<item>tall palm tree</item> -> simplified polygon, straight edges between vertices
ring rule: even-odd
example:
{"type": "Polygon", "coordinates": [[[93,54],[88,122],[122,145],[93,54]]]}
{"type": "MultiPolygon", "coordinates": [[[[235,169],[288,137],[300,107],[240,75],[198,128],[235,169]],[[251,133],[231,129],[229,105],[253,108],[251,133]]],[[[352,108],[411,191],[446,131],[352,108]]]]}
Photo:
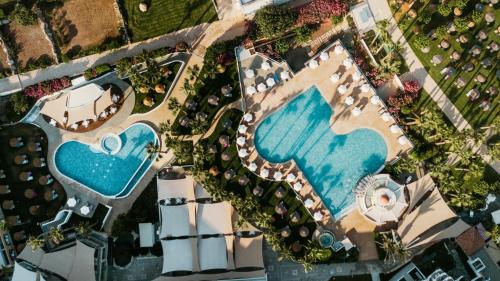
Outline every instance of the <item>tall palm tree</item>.
{"type": "Polygon", "coordinates": [[[493,241],[498,245],[500,245],[500,227],[498,225],[494,225],[492,229],[486,233],[488,234],[486,235],[490,236],[493,241]]]}
{"type": "Polygon", "coordinates": [[[75,229],[79,235],[80,235],[83,237],[88,237],[90,234],[91,230],[90,226],[88,222],[80,222],[75,228],[75,229]]]}
{"type": "Polygon", "coordinates": [[[165,134],[171,131],[172,127],[170,120],[165,121],[167,122],[160,122],[159,125],[159,129],[158,131],[160,134],[161,135],[165,134]]]}
{"type": "Polygon", "coordinates": [[[394,74],[399,73],[401,65],[401,61],[393,59],[383,58],[385,59],[382,59],[376,69],[380,72],[379,73],[376,78],[378,79],[387,78],[394,74]]]}
{"type": "Polygon", "coordinates": [[[148,158],[150,161],[154,157],[156,161],[157,161],[163,157],[161,154],[162,153],[161,148],[159,145],[152,142],[149,142],[145,147],[146,149],[146,153],[148,154],[148,158]]]}
{"type": "Polygon", "coordinates": [[[48,236],[49,241],[50,241],[56,245],[58,245],[64,240],[64,236],[61,230],[55,227],[51,227],[49,231],[48,236]]]}
{"type": "Polygon", "coordinates": [[[411,255],[411,253],[407,247],[400,241],[396,238],[394,232],[390,233],[392,234],[383,233],[381,239],[382,237],[382,242],[377,242],[382,248],[386,252],[386,256],[384,260],[385,263],[392,263],[403,262],[407,260],[411,255]]]}
{"type": "Polygon", "coordinates": [[[38,238],[34,236],[29,236],[26,243],[30,246],[33,252],[42,247],[45,243],[46,242],[42,239],[38,238]]]}
{"type": "Polygon", "coordinates": [[[128,58],[124,58],[120,60],[119,60],[115,67],[115,70],[118,77],[122,78],[129,75],[130,72],[133,67],[133,65],[132,61],[128,58]]]}

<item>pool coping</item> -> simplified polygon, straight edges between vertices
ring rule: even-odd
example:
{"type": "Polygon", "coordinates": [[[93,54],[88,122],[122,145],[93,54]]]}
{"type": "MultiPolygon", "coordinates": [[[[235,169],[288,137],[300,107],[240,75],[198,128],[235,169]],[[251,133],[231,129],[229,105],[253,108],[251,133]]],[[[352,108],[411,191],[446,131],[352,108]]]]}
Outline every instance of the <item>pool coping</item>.
{"type": "MultiPolygon", "coordinates": [[[[143,174],[131,188],[129,192],[124,195],[118,196],[123,193],[130,183],[132,179],[136,176],[138,172],[149,158],[150,157],[146,157],[139,166],[120,191],[115,194],[117,195],[105,195],[98,191],[84,184],[77,180],[70,177],[65,174],[58,168],[57,163],[55,159],[57,152],[61,145],[68,142],[78,142],[85,145],[91,145],[78,140],[68,140],[59,144],[54,150],[52,154],[52,160],[57,173],[61,175],[65,179],[84,187],[90,191],[99,195],[105,198],[112,199],[122,199],[128,197],[145,175],[150,169],[154,162],[153,160],[146,169],[143,174]]],[[[155,139],[156,143],[160,143],[157,132],[153,128],[153,127],[143,122],[137,122],[132,124],[126,128],[120,131],[117,135],[119,135],[130,128],[139,124],[143,125],[149,128],[154,134],[155,139]]]]}

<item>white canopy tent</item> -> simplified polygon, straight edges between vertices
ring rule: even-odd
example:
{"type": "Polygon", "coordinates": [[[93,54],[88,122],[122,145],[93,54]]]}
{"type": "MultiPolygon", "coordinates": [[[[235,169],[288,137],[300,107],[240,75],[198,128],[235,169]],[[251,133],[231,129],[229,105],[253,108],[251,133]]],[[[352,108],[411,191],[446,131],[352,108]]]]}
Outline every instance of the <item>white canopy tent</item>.
{"type": "Polygon", "coordinates": [[[227,269],[228,265],[228,261],[226,241],[224,237],[212,237],[206,238],[198,239],[198,246],[199,262],[200,270],[205,271],[203,270],[222,269],[227,269]]]}
{"type": "Polygon", "coordinates": [[[89,104],[93,104],[94,101],[101,97],[104,92],[103,88],[97,84],[91,83],[70,91],[68,95],[68,99],[67,104],[68,109],[85,105],[89,104]]]}
{"type": "Polygon", "coordinates": [[[158,200],[161,200],[169,198],[184,198],[189,201],[195,200],[194,189],[194,179],[190,176],[180,179],[172,179],[166,180],[158,178],[157,183],[158,200]]]}
{"type": "Polygon", "coordinates": [[[41,275],[39,272],[35,272],[27,269],[21,265],[16,261],[14,265],[14,270],[13,275],[11,281],[40,281],[45,280],[41,275]]]}
{"type": "Polygon", "coordinates": [[[263,258],[262,253],[263,239],[263,235],[258,235],[260,236],[248,238],[240,237],[235,237],[234,241],[235,257],[235,268],[244,268],[248,267],[253,268],[264,268],[263,258]]]}
{"type": "Polygon", "coordinates": [[[178,271],[191,271],[189,272],[197,271],[196,257],[195,254],[197,251],[196,238],[189,238],[187,239],[161,240],[161,243],[163,251],[163,264],[162,273],[166,273],[178,271]]]}
{"type": "Polygon", "coordinates": [[[45,101],[45,102],[40,112],[41,113],[51,118],[61,125],[65,125],[66,124],[66,120],[64,114],[66,110],[67,96],[68,95],[64,95],[56,99],[48,101],[45,101]]]}
{"type": "Polygon", "coordinates": [[[218,202],[220,203],[204,204],[196,204],[197,231],[199,235],[227,234],[233,233],[232,223],[231,220],[232,208],[230,204],[226,202],[218,202]]]}
{"type": "Polygon", "coordinates": [[[332,83],[337,83],[340,79],[340,75],[337,73],[335,73],[330,76],[330,81],[334,82],[332,83]]]}
{"type": "MultiPolygon", "coordinates": [[[[188,236],[196,234],[195,229],[195,225],[192,225],[189,212],[189,205],[195,205],[191,204],[184,204],[182,205],[176,205],[170,206],[160,205],[160,212],[161,220],[160,233],[159,237],[162,239],[168,237],[188,236]]],[[[194,224],[194,220],[192,220],[194,224]]]]}

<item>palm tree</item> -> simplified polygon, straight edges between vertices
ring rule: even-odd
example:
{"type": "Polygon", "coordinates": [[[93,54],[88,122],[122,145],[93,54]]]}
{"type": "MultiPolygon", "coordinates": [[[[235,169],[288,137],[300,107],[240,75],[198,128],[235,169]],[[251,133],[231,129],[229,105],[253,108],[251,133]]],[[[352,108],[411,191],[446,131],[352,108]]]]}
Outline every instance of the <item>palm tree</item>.
{"type": "Polygon", "coordinates": [[[165,121],[167,122],[160,122],[159,125],[159,129],[158,131],[160,134],[161,135],[165,134],[171,131],[172,127],[170,120],[165,121]]]}
{"type": "Polygon", "coordinates": [[[188,96],[196,94],[195,87],[194,85],[190,83],[190,81],[186,78],[184,81],[182,88],[183,92],[188,96]]]}
{"type": "Polygon", "coordinates": [[[31,248],[34,253],[37,249],[38,249],[42,247],[45,243],[46,242],[42,239],[38,238],[34,236],[29,236],[29,237],[26,242],[31,248]]]}
{"type": "Polygon", "coordinates": [[[89,222],[80,222],[75,228],[75,229],[79,235],[81,235],[83,237],[88,237],[90,234],[91,229],[88,223],[89,222]]]}
{"type": "Polygon", "coordinates": [[[500,245],[500,227],[498,225],[494,225],[492,229],[486,233],[488,234],[486,235],[490,236],[493,241],[498,245],[500,245]]]}
{"type": "Polygon", "coordinates": [[[64,236],[61,230],[55,227],[51,227],[49,231],[48,236],[49,241],[50,241],[56,245],[58,245],[64,240],[64,236]]]}
{"type": "Polygon", "coordinates": [[[387,78],[392,75],[398,73],[399,73],[401,65],[401,61],[397,59],[391,59],[385,58],[383,59],[382,59],[376,69],[380,72],[379,73],[376,78],[378,79],[387,78]]]}
{"type": "Polygon", "coordinates": [[[132,61],[128,58],[124,58],[120,60],[119,60],[115,67],[115,70],[118,77],[122,78],[129,75],[130,72],[133,67],[133,65],[132,61]]]}
{"type": "Polygon", "coordinates": [[[161,154],[162,153],[161,149],[159,145],[152,142],[150,142],[145,146],[146,150],[147,155],[148,153],[148,158],[149,160],[153,159],[154,156],[156,161],[157,161],[163,157],[161,154]]]}
{"type": "Polygon", "coordinates": [[[304,247],[306,248],[306,254],[304,258],[312,263],[316,263],[318,262],[325,261],[329,258],[331,254],[330,250],[323,248],[319,245],[316,243],[309,241],[308,245],[304,247]]]}
{"type": "Polygon", "coordinates": [[[6,221],[3,219],[1,220],[0,221],[0,231],[2,231],[2,232],[7,230],[8,229],[6,221]]]}
{"type": "Polygon", "coordinates": [[[411,255],[411,253],[407,247],[400,241],[396,238],[394,233],[392,230],[391,234],[383,233],[381,237],[383,241],[377,242],[382,248],[386,252],[386,256],[384,260],[385,263],[390,263],[403,262],[407,260],[411,255]]]}
{"type": "Polygon", "coordinates": [[[172,111],[175,115],[182,107],[182,106],[177,99],[178,98],[172,97],[168,99],[168,109],[172,111]]]}
{"type": "Polygon", "coordinates": [[[187,73],[190,81],[192,81],[196,80],[199,74],[200,68],[197,64],[196,65],[187,67],[187,73]]]}

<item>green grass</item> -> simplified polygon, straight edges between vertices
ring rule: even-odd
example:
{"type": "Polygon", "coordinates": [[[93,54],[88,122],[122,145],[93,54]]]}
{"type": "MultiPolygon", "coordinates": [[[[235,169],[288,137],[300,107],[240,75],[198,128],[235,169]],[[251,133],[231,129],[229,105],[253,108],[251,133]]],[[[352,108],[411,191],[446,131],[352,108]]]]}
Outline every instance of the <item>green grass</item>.
{"type": "MultiPolygon", "coordinates": [[[[161,83],[165,85],[165,93],[161,94],[154,91],[152,88],[149,93],[143,94],[136,90],[135,103],[134,109],[133,109],[132,113],[144,113],[148,112],[152,110],[158,106],[163,102],[171,87],[173,87],[173,82],[178,74],[180,68],[182,64],[178,62],[167,63],[167,67],[173,72],[167,77],[162,77],[161,83]],[[155,102],[152,107],[148,107],[143,104],[143,101],[146,96],[151,96],[155,102]]],[[[128,84],[131,82],[127,80],[128,84]]]]}
{"type": "MultiPolygon", "coordinates": [[[[468,122],[475,128],[488,125],[500,114],[500,94],[495,97],[491,97],[484,91],[491,86],[500,87],[500,82],[495,78],[496,72],[499,68],[498,59],[498,53],[493,55],[487,52],[486,46],[498,37],[494,32],[495,25],[487,26],[484,20],[479,24],[463,33],[471,40],[466,44],[461,44],[455,41],[462,34],[460,33],[449,35],[447,40],[452,45],[447,51],[443,50],[438,47],[440,40],[432,40],[430,47],[431,51],[426,54],[422,52],[415,45],[416,26],[420,28],[420,32],[424,34],[437,27],[453,20],[453,14],[445,18],[436,12],[432,16],[432,20],[428,25],[420,26],[415,19],[405,19],[410,22],[403,30],[405,35],[417,56],[430,74],[468,122]],[[440,72],[446,65],[450,64],[450,55],[453,49],[462,54],[461,58],[457,63],[453,64],[457,71],[455,75],[446,81],[440,72]],[[481,93],[480,98],[474,101],[470,101],[465,95],[471,88],[477,88],[481,93]],[[468,52],[474,44],[480,45],[483,51],[481,55],[473,59],[468,52]],[[488,39],[482,42],[476,41],[474,36],[482,29],[488,30],[488,39]],[[467,82],[466,86],[460,89],[455,88],[453,83],[458,77],[462,77],[467,82]],[[472,72],[465,72],[460,69],[466,62],[473,62],[476,67],[472,72]],[[439,65],[435,66],[430,63],[433,56],[438,54],[443,56],[444,61],[439,65]],[[486,83],[480,85],[475,83],[473,80],[479,73],[483,74],[487,79],[486,83]],[[479,63],[488,56],[492,59],[492,67],[485,69],[479,63]],[[490,103],[490,110],[485,112],[478,105],[485,99],[489,99],[490,103]]],[[[429,9],[428,5],[430,1],[426,1],[424,5],[417,3],[413,6],[419,13],[425,9],[429,9]]],[[[471,13],[474,5],[475,1],[470,1],[469,5],[464,10],[463,17],[471,13]]],[[[500,17],[500,12],[498,8],[485,6],[485,10],[494,12],[497,18],[500,17]]]]}
{"type": "Polygon", "coordinates": [[[152,0],[148,1],[140,0],[121,0],[121,4],[124,9],[124,17],[127,23],[130,37],[134,41],[140,41],[157,36],[200,24],[217,20],[217,14],[211,0],[152,0]],[[149,7],[148,11],[144,13],[139,10],[139,3],[146,2],[149,7]]]}

